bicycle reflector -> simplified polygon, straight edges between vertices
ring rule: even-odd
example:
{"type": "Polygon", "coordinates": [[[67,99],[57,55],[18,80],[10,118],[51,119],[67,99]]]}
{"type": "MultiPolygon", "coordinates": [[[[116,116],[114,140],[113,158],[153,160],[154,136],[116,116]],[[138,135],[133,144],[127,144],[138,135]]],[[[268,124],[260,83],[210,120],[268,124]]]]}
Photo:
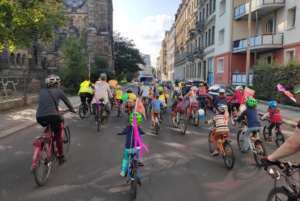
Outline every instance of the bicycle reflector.
{"type": "Polygon", "coordinates": [[[268,173],[273,179],[277,179],[277,181],[280,177],[280,173],[278,172],[279,171],[274,168],[269,168],[267,172],[268,172],[268,173]]]}
{"type": "Polygon", "coordinates": [[[36,138],[33,143],[33,146],[37,147],[41,147],[41,145],[43,141],[44,140],[39,139],[41,138],[36,138]]]}

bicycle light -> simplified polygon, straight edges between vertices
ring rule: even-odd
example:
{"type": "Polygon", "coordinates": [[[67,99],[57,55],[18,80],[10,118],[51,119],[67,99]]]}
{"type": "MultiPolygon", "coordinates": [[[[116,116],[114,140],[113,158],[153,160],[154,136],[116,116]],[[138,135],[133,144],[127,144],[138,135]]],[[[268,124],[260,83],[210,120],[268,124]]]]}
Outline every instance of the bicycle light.
{"type": "Polygon", "coordinates": [[[274,168],[270,168],[269,170],[268,168],[268,173],[273,179],[277,179],[277,181],[280,177],[280,173],[278,172],[279,171],[274,168]]]}

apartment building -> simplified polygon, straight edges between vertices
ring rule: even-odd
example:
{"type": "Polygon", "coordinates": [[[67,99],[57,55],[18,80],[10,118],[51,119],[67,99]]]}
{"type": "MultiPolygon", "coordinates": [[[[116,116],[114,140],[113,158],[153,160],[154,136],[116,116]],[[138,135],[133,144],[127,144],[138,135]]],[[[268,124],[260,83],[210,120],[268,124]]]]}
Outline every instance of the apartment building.
{"type": "Polygon", "coordinates": [[[138,72],[141,74],[145,74],[152,75],[152,69],[151,64],[150,55],[146,54],[143,54],[142,56],[143,58],[144,63],[145,61],[145,65],[139,64],[139,67],[143,70],[138,72]]]}
{"type": "Polygon", "coordinates": [[[167,37],[167,56],[168,72],[168,80],[174,80],[174,63],[175,53],[174,55],[175,49],[175,28],[173,24],[169,32],[168,30],[167,37]]]}

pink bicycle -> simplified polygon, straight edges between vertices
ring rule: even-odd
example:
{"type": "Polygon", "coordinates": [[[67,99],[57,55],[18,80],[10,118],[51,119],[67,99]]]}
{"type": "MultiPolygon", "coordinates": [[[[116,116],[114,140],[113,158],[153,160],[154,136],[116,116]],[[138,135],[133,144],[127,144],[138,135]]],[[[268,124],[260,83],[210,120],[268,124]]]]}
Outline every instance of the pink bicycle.
{"type": "MultiPolygon", "coordinates": [[[[54,144],[55,138],[48,123],[46,121],[45,123],[46,127],[42,135],[38,137],[36,137],[32,145],[36,147],[34,153],[33,160],[31,168],[32,172],[34,175],[36,183],[40,186],[44,185],[50,173],[51,169],[52,163],[58,161],[59,157],[58,150],[55,143],[54,144]]],[[[69,152],[71,139],[70,136],[70,132],[69,128],[65,123],[63,120],[61,123],[61,129],[62,127],[61,133],[63,141],[63,146],[64,156],[67,156],[69,152]]],[[[59,112],[62,114],[62,111],[59,112]]]]}

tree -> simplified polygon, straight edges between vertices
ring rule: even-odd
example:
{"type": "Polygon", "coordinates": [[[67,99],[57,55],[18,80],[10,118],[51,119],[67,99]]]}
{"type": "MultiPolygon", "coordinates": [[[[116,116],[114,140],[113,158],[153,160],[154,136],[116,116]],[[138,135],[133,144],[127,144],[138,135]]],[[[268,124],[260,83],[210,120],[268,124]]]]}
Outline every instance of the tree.
{"type": "Polygon", "coordinates": [[[156,77],[156,70],[153,66],[152,68],[152,74],[155,79],[156,77]]]}
{"type": "Polygon", "coordinates": [[[62,8],[63,4],[61,1],[51,0],[20,0],[16,1],[6,0],[0,0],[0,53],[4,47],[9,47],[12,51],[18,47],[31,47],[33,41],[39,39],[43,42],[51,42],[53,39],[53,33],[54,29],[57,29],[66,25],[68,21],[68,17],[62,8]]]}
{"type": "Polygon", "coordinates": [[[109,71],[109,66],[107,58],[103,57],[95,57],[92,65],[91,72],[91,80],[92,82],[96,82],[98,79],[101,73],[106,73],[107,75],[107,80],[109,80],[113,74],[113,73],[110,69],[109,71]]]}
{"type": "Polygon", "coordinates": [[[143,59],[141,54],[137,48],[135,48],[135,43],[134,45],[133,40],[130,40],[121,36],[120,33],[116,32],[114,34],[114,41],[115,61],[115,70],[117,75],[121,74],[121,73],[125,74],[129,73],[134,74],[139,71],[142,70],[139,66],[138,64],[142,64],[145,65],[145,63],[143,59]]]}
{"type": "Polygon", "coordinates": [[[88,75],[87,60],[88,55],[91,53],[91,49],[85,49],[86,40],[85,31],[86,30],[82,30],[78,39],[77,36],[73,35],[63,41],[63,44],[61,49],[61,53],[59,57],[63,62],[63,65],[61,69],[60,74],[62,80],[62,84],[68,88],[69,92],[73,93],[79,90],[80,84],[88,75]]]}

